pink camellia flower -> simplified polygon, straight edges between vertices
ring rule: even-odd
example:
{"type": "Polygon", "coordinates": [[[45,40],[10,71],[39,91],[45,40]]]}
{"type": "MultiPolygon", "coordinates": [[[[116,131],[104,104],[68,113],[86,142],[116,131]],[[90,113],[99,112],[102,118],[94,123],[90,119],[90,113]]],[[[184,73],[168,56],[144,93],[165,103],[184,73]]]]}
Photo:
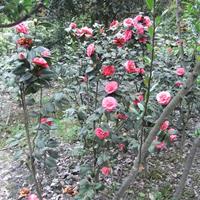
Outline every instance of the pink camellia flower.
{"type": "Polygon", "coordinates": [[[71,29],[76,29],[77,28],[77,24],[73,22],[69,25],[70,30],[71,29]]]}
{"type": "Polygon", "coordinates": [[[122,47],[123,47],[126,42],[126,39],[123,37],[125,36],[121,37],[115,37],[113,41],[114,44],[121,48],[122,47]]]}
{"type": "Polygon", "coordinates": [[[158,103],[162,105],[166,105],[170,102],[171,98],[171,96],[169,92],[167,91],[163,91],[161,92],[156,95],[156,99],[158,103]]]}
{"type": "Polygon", "coordinates": [[[101,170],[102,174],[106,176],[108,176],[110,174],[111,170],[109,167],[103,167],[101,170]]]}
{"type": "Polygon", "coordinates": [[[139,73],[143,75],[144,73],[145,75],[145,69],[143,68],[139,68],[139,73]]]}
{"type": "Polygon", "coordinates": [[[175,84],[176,87],[181,87],[185,84],[184,83],[180,81],[176,81],[175,84]]]}
{"type": "Polygon", "coordinates": [[[129,28],[133,26],[134,22],[132,18],[126,18],[125,20],[124,18],[123,24],[124,26],[129,28]]]}
{"type": "Polygon", "coordinates": [[[94,54],[95,50],[95,46],[92,42],[92,44],[88,45],[86,53],[88,57],[90,57],[94,54]]]}
{"type": "Polygon", "coordinates": [[[155,146],[157,150],[161,150],[166,149],[166,144],[164,142],[160,142],[160,143],[155,145],[155,146]]]}
{"type": "Polygon", "coordinates": [[[115,67],[113,65],[109,65],[107,66],[103,66],[102,69],[102,74],[105,76],[110,76],[114,74],[115,72],[115,67]]]}
{"type": "Polygon", "coordinates": [[[26,54],[24,52],[20,52],[18,55],[18,59],[20,60],[24,60],[26,58],[26,54]]]}
{"type": "Polygon", "coordinates": [[[170,137],[170,142],[174,142],[177,138],[177,135],[174,134],[170,135],[169,139],[170,137]]]}
{"type": "Polygon", "coordinates": [[[105,89],[106,93],[110,94],[114,92],[118,89],[118,83],[115,81],[111,81],[107,83],[106,82],[105,89]]]}
{"type": "Polygon", "coordinates": [[[109,131],[104,131],[100,128],[96,128],[95,130],[95,134],[100,140],[104,140],[105,138],[109,137],[110,134],[109,131]]]}
{"type": "Polygon", "coordinates": [[[168,122],[167,120],[163,122],[160,127],[160,130],[163,131],[167,130],[169,126],[169,120],[168,122]]]}
{"type": "Polygon", "coordinates": [[[148,28],[152,25],[150,18],[148,16],[144,16],[143,21],[143,25],[148,28]]]}
{"type": "Polygon", "coordinates": [[[139,105],[137,104],[144,100],[144,98],[143,94],[138,94],[136,98],[136,99],[133,100],[133,104],[135,105],[139,105]]]}
{"type": "Polygon", "coordinates": [[[116,99],[112,97],[105,97],[102,102],[102,106],[107,112],[111,112],[115,110],[118,104],[116,99]]]}
{"type": "Polygon", "coordinates": [[[16,26],[16,31],[17,33],[21,33],[28,34],[29,30],[27,26],[23,23],[21,23],[16,26]]]}
{"type": "Polygon", "coordinates": [[[44,117],[43,116],[40,120],[40,121],[41,124],[45,124],[49,126],[52,126],[53,125],[53,121],[48,118],[44,117]]]}
{"type": "Polygon", "coordinates": [[[132,40],[133,31],[131,30],[126,30],[124,33],[124,38],[126,42],[130,40],[131,38],[132,40]]]}
{"type": "Polygon", "coordinates": [[[145,44],[147,43],[147,37],[142,37],[138,39],[139,42],[145,44]]]}
{"type": "Polygon", "coordinates": [[[51,56],[51,53],[49,49],[45,49],[45,50],[41,52],[41,56],[43,57],[47,57],[47,58],[51,56]]]}
{"type": "Polygon", "coordinates": [[[27,200],[38,200],[40,199],[36,196],[38,195],[32,194],[30,195],[29,195],[27,200]]]}
{"type": "Polygon", "coordinates": [[[179,76],[184,76],[185,72],[185,69],[182,67],[180,67],[176,69],[176,74],[179,76]]]}
{"type": "Polygon", "coordinates": [[[32,63],[33,63],[38,66],[45,68],[48,68],[49,66],[45,59],[39,57],[35,57],[34,59],[33,57],[32,63]]]}
{"type": "Polygon", "coordinates": [[[114,30],[118,28],[119,24],[120,23],[116,20],[114,20],[110,23],[110,27],[108,27],[112,30],[114,30]]]}
{"type": "Polygon", "coordinates": [[[133,19],[135,24],[136,23],[137,23],[142,21],[143,17],[142,15],[138,15],[133,19]]]}
{"type": "Polygon", "coordinates": [[[137,72],[136,67],[136,65],[134,61],[133,60],[130,60],[126,61],[126,63],[124,65],[126,72],[131,73],[136,73],[137,72]]]}
{"type": "Polygon", "coordinates": [[[118,113],[117,115],[116,113],[116,118],[120,120],[127,120],[128,118],[128,116],[127,115],[122,113],[118,113]]]}
{"type": "Polygon", "coordinates": [[[93,36],[93,31],[90,27],[89,29],[87,26],[80,29],[77,29],[76,32],[77,36],[81,37],[84,36],[87,38],[89,38],[93,36]]]}
{"type": "Polygon", "coordinates": [[[172,134],[176,133],[176,130],[173,128],[169,128],[168,130],[168,134],[172,135],[172,134]]]}
{"type": "Polygon", "coordinates": [[[143,35],[144,33],[144,26],[141,24],[134,24],[134,26],[136,29],[136,33],[139,35],[143,35]]]}
{"type": "Polygon", "coordinates": [[[121,143],[122,144],[118,144],[118,147],[120,151],[124,151],[125,147],[125,144],[121,143]]]}

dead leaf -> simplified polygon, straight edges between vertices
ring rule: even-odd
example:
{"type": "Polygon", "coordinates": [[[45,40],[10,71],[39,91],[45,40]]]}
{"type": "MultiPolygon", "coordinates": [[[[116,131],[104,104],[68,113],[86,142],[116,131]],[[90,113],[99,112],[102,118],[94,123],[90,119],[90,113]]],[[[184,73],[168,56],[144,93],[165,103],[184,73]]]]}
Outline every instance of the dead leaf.
{"type": "Polygon", "coordinates": [[[25,187],[20,189],[20,193],[19,198],[26,197],[27,197],[30,192],[31,191],[27,188],[25,187]]]}

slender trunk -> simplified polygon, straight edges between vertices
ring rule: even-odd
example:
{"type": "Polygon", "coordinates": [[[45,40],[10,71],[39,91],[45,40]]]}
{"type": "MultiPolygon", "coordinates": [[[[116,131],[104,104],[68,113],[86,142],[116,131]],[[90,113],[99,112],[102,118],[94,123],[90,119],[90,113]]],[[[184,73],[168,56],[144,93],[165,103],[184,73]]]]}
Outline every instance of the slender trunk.
{"type": "Polygon", "coordinates": [[[180,57],[181,61],[181,65],[184,66],[184,55],[183,42],[181,33],[180,20],[181,22],[180,16],[181,4],[181,0],[176,0],[176,22],[178,34],[179,44],[180,57]]]}
{"type": "Polygon", "coordinates": [[[173,197],[174,200],[178,200],[181,199],[181,198],[185,185],[188,175],[192,166],[193,161],[198,147],[200,146],[200,137],[198,138],[196,138],[191,149],[190,153],[189,153],[186,161],[185,164],[184,170],[180,181],[179,184],[176,189],[175,193],[173,197]]]}
{"type": "MultiPolygon", "coordinates": [[[[171,113],[180,102],[185,95],[190,91],[197,77],[200,73],[200,62],[198,63],[197,63],[193,71],[194,72],[191,72],[187,80],[184,85],[184,86],[171,101],[165,108],[160,116],[156,122],[154,126],[151,130],[145,142],[142,146],[141,154],[140,157],[142,161],[146,155],[148,151],[148,149],[151,144],[153,140],[153,139],[159,130],[160,128],[160,126],[163,122],[171,113]]],[[[138,155],[135,160],[131,170],[127,177],[126,178],[123,182],[121,186],[117,192],[114,198],[115,200],[119,200],[123,197],[125,192],[132,182],[134,182],[139,172],[138,170],[139,166],[139,155],[138,155]]]]}
{"type": "Polygon", "coordinates": [[[36,175],[37,175],[36,169],[34,164],[33,149],[33,148],[30,135],[29,128],[28,112],[25,100],[25,95],[24,86],[22,86],[22,88],[20,90],[21,94],[21,98],[23,110],[24,118],[24,122],[26,134],[27,141],[29,150],[30,162],[30,170],[32,174],[38,196],[39,200],[42,200],[42,194],[41,189],[38,182],[36,175]]]}

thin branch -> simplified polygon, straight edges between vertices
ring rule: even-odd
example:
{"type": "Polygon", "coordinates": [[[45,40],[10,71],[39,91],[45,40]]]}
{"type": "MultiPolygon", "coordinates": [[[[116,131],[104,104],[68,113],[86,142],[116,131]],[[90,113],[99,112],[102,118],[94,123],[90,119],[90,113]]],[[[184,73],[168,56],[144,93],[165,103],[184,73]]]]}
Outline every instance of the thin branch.
{"type": "MultiPolygon", "coordinates": [[[[198,63],[197,63],[193,71],[194,72],[191,72],[187,80],[186,81],[184,86],[171,101],[165,108],[160,116],[157,120],[154,126],[151,130],[145,142],[142,147],[141,154],[141,160],[142,162],[145,157],[146,153],[148,152],[148,148],[149,148],[155,136],[159,130],[160,128],[160,126],[163,122],[171,113],[176,107],[182,99],[191,89],[197,77],[200,73],[200,62],[198,63]]],[[[123,182],[116,195],[114,199],[116,200],[120,200],[123,196],[125,192],[130,185],[130,184],[134,182],[139,172],[138,170],[139,166],[139,155],[135,158],[134,164],[130,172],[126,178],[123,182]]]]}
{"type": "Polygon", "coordinates": [[[20,18],[14,22],[7,24],[0,24],[0,28],[9,28],[17,25],[31,17],[32,15],[38,12],[40,8],[44,7],[44,5],[41,1],[37,6],[36,4],[36,7],[29,12],[29,13],[24,16],[20,18]]]}

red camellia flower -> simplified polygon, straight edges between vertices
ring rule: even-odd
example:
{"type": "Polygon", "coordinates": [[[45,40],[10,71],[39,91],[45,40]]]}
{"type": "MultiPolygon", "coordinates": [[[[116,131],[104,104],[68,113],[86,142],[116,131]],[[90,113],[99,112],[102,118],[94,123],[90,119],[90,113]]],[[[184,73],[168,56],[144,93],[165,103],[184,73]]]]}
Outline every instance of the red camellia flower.
{"type": "Polygon", "coordinates": [[[123,24],[124,26],[129,28],[133,26],[134,22],[132,18],[126,18],[125,20],[124,18],[123,24]]]}
{"type": "Polygon", "coordinates": [[[107,66],[103,66],[102,69],[102,74],[105,76],[110,76],[114,74],[115,72],[115,67],[113,65],[109,65],[107,66]]]}
{"type": "Polygon", "coordinates": [[[143,25],[148,28],[152,25],[150,18],[148,16],[144,16],[143,21],[143,25]]]}
{"type": "Polygon", "coordinates": [[[38,200],[40,199],[36,196],[38,195],[32,194],[30,195],[29,195],[27,200],[38,200]]]}
{"type": "Polygon", "coordinates": [[[182,87],[184,85],[183,82],[179,81],[176,81],[175,84],[176,87],[182,87]]]}
{"type": "Polygon", "coordinates": [[[160,142],[160,143],[155,145],[156,149],[161,150],[166,149],[166,144],[164,142],[160,142]]]}
{"type": "Polygon", "coordinates": [[[33,42],[31,38],[28,38],[22,37],[17,40],[17,44],[18,44],[25,47],[26,48],[30,47],[31,46],[33,42]]]}
{"type": "Polygon", "coordinates": [[[118,83],[115,81],[111,81],[107,83],[106,84],[105,89],[106,93],[110,94],[114,92],[118,89],[118,83]]]}
{"type": "Polygon", "coordinates": [[[171,135],[170,135],[169,139],[170,137],[170,142],[172,142],[176,140],[177,139],[177,135],[173,134],[171,135]]]}
{"type": "Polygon", "coordinates": [[[137,104],[144,100],[144,98],[143,94],[138,94],[136,98],[136,99],[133,100],[133,104],[135,105],[139,105],[137,104]]]}
{"type": "Polygon", "coordinates": [[[126,61],[126,63],[124,65],[126,72],[131,73],[136,73],[137,72],[136,67],[136,65],[134,61],[133,60],[130,60],[126,61]]]}
{"type": "Polygon", "coordinates": [[[111,112],[115,110],[118,104],[116,99],[112,97],[105,97],[102,102],[102,106],[107,112],[111,112]]]}
{"type": "Polygon", "coordinates": [[[134,24],[137,23],[141,22],[143,18],[143,16],[142,15],[138,15],[132,20],[134,20],[134,24]]]}
{"type": "Polygon", "coordinates": [[[109,167],[103,167],[101,170],[102,174],[106,176],[108,176],[110,174],[111,170],[109,167]]]}
{"type": "Polygon", "coordinates": [[[104,131],[100,128],[96,128],[95,130],[95,134],[100,140],[104,140],[105,138],[109,137],[110,134],[109,131],[104,131]]]}
{"type": "Polygon", "coordinates": [[[23,23],[21,23],[16,26],[16,31],[17,33],[21,33],[28,34],[29,30],[27,26],[23,23]]]}
{"type": "Polygon", "coordinates": [[[33,57],[32,63],[33,63],[38,66],[45,68],[48,68],[49,66],[45,59],[39,57],[35,57],[34,59],[33,57]]]}
{"type": "Polygon", "coordinates": [[[169,126],[169,121],[164,121],[160,127],[160,130],[163,131],[167,130],[169,126]]]}
{"type": "Polygon", "coordinates": [[[41,56],[43,57],[47,57],[47,58],[51,56],[51,53],[49,49],[45,49],[45,50],[41,52],[41,56]]]}
{"type": "Polygon", "coordinates": [[[122,48],[120,47],[124,47],[123,46],[126,42],[125,38],[122,36],[123,37],[118,37],[114,38],[113,43],[119,47],[122,48]]]}
{"type": "Polygon", "coordinates": [[[113,20],[110,25],[110,29],[113,30],[117,29],[119,25],[119,22],[117,20],[113,20]]]}
{"type": "Polygon", "coordinates": [[[176,69],[176,74],[179,76],[184,76],[185,72],[185,69],[182,67],[176,69]]]}
{"type": "Polygon", "coordinates": [[[145,75],[145,69],[143,68],[139,68],[140,71],[138,72],[143,75],[144,73],[145,75]]]}
{"type": "Polygon", "coordinates": [[[125,144],[122,143],[118,145],[118,147],[120,151],[124,151],[125,147],[125,144]]]}
{"type": "Polygon", "coordinates": [[[147,37],[142,37],[138,39],[139,42],[145,44],[147,43],[147,37]]]}
{"type": "Polygon", "coordinates": [[[117,115],[116,113],[116,118],[120,120],[127,120],[128,118],[128,116],[127,115],[122,113],[118,113],[117,115]]]}
{"type": "Polygon", "coordinates": [[[93,31],[90,27],[89,29],[87,26],[80,29],[77,29],[76,32],[77,36],[81,37],[84,36],[87,38],[89,38],[93,36],[93,31]]]}
{"type": "Polygon", "coordinates": [[[77,24],[73,22],[69,25],[70,30],[71,29],[76,29],[77,28],[77,24]]]}
{"type": "Polygon", "coordinates": [[[18,59],[20,60],[24,60],[26,58],[26,54],[24,52],[20,52],[18,55],[18,59]]]}
{"type": "Polygon", "coordinates": [[[86,53],[88,57],[90,57],[94,54],[95,50],[95,46],[92,42],[92,44],[88,45],[86,53]]]}
{"type": "Polygon", "coordinates": [[[131,30],[127,30],[124,32],[124,36],[125,42],[126,42],[132,39],[133,31],[131,30]]]}
{"type": "Polygon", "coordinates": [[[53,121],[48,118],[44,117],[40,119],[40,123],[43,124],[47,124],[45,125],[52,126],[53,125],[53,121]]]}
{"type": "Polygon", "coordinates": [[[161,92],[156,95],[156,99],[158,103],[162,105],[166,105],[170,102],[171,98],[171,96],[169,92],[167,91],[163,91],[161,92]]]}

